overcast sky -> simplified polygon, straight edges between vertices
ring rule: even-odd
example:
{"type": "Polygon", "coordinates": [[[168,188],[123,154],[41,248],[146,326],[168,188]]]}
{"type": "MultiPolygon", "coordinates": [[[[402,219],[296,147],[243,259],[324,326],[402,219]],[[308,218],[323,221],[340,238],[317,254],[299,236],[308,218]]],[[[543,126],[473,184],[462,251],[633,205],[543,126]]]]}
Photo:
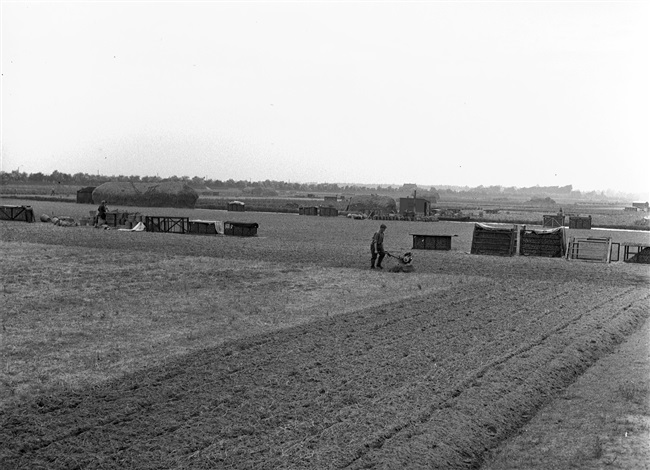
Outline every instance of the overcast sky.
{"type": "Polygon", "coordinates": [[[383,184],[532,186],[573,184],[574,189],[648,192],[650,185],[650,2],[153,2],[2,2],[2,171],[87,173],[115,175],[203,176],[214,179],[383,184]]]}

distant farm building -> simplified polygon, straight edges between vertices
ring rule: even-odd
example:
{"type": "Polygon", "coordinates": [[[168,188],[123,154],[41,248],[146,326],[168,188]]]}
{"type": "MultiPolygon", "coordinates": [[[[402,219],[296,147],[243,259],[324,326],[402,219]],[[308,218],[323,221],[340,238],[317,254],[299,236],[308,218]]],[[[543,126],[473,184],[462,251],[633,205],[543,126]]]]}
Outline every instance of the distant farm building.
{"type": "Polygon", "coordinates": [[[198,193],[187,184],[180,182],[146,183],[118,182],[109,182],[96,187],[92,194],[93,203],[97,204],[104,199],[108,204],[147,207],[167,207],[194,208],[195,204],[198,199],[198,193]]]}
{"type": "Polygon", "coordinates": [[[639,209],[637,210],[648,211],[650,210],[650,203],[646,201],[647,202],[642,202],[638,201],[632,203],[632,207],[639,209]]]}
{"type": "Polygon", "coordinates": [[[245,203],[240,201],[229,201],[227,205],[227,210],[229,211],[240,212],[244,212],[245,210],[245,203]]]}
{"type": "Polygon", "coordinates": [[[422,198],[417,198],[407,197],[405,198],[400,198],[399,203],[399,213],[403,215],[411,214],[415,214],[427,216],[431,215],[431,203],[429,200],[422,198]]]}
{"type": "Polygon", "coordinates": [[[77,191],[76,202],[80,204],[93,204],[93,199],[92,194],[96,187],[92,186],[82,188],[77,191]]]}
{"type": "Polygon", "coordinates": [[[324,196],[324,200],[326,203],[335,204],[338,202],[338,197],[336,196],[324,196]]]}

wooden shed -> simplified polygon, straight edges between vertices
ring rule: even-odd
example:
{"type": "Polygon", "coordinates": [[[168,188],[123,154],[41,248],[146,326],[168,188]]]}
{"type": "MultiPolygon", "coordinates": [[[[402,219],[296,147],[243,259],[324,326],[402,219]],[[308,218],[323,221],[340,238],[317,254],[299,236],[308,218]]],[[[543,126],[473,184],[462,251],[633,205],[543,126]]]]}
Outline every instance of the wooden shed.
{"type": "Polygon", "coordinates": [[[229,203],[228,201],[227,209],[228,211],[243,212],[245,211],[245,203],[240,201],[230,201],[229,203]]]}
{"type": "Polygon", "coordinates": [[[591,225],[592,220],[591,216],[584,217],[578,216],[569,216],[569,229],[591,229],[592,223],[591,225]]]}
{"type": "Polygon", "coordinates": [[[76,202],[80,204],[93,204],[93,199],[92,194],[96,187],[92,186],[82,188],[77,191],[76,202]]]}
{"type": "Polygon", "coordinates": [[[516,253],[516,240],[517,238],[516,227],[508,228],[500,226],[492,226],[476,223],[474,229],[472,243],[470,252],[473,254],[511,256],[516,253]]]}

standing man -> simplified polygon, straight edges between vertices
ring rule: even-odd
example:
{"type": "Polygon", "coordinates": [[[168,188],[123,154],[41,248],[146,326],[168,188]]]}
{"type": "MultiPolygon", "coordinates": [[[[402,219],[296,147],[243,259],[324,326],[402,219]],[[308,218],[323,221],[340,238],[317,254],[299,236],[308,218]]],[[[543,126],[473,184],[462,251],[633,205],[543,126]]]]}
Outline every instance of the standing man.
{"type": "Polygon", "coordinates": [[[375,261],[377,261],[376,267],[379,269],[383,269],[381,264],[385,256],[384,245],[383,247],[384,235],[385,229],[387,228],[385,224],[381,224],[379,231],[374,234],[371,244],[371,269],[375,269],[375,261]]]}

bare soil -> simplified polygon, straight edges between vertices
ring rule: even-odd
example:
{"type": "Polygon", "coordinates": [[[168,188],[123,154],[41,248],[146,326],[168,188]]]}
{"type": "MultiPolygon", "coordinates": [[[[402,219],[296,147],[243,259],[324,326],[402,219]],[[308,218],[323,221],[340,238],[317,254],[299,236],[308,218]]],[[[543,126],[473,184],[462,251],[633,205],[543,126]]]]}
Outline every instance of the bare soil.
{"type": "Polygon", "coordinates": [[[541,409],[517,434],[500,445],[480,469],[487,470],[523,469],[538,470],[571,468],[588,470],[605,469],[650,469],[650,320],[643,325],[612,353],[602,358],[549,404],[541,409]]]}

